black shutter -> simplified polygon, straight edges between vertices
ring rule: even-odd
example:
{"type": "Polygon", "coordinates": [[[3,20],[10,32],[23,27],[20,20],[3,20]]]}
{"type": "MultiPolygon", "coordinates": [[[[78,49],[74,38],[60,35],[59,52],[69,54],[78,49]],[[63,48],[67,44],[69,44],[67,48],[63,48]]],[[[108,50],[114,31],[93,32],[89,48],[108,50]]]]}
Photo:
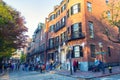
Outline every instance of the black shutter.
{"type": "Polygon", "coordinates": [[[79,32],[83,33],[82,32],[82,25],[83,24],[79,23],[79,32]]]}
{"type": "Polygon", "coordinates": [[[79,2],[78,7],[78,12],[82,11],[81,10],[81,6],[79,2]]]}
{"type": "Polygon", "coordinates": [[[66,24],[66,16],[64,16],[64,27],[66,24]]]}
{"type": "Polygon", "coordinates": [[[80,56],[83,57],[83,48],[84,47],[80,46],[80,56]]]}
{"type": "Polygon", "coordinates": [[[74,45],[73,48],[71,52],[71,57],[74,58],[75,57],[74,54],[74,45]]]}

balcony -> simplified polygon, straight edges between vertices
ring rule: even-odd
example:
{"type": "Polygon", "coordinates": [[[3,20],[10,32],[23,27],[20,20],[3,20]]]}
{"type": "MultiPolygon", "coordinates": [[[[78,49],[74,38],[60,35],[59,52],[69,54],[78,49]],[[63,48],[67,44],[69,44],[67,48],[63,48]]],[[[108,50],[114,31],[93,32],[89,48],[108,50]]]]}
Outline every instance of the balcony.
{"type": "Polygon", "coordinates": [[[66,23],[62,24],[56,27],[54,31],[55,32],[59,31],[60,30],[64,27],[65,27],[66,23]]]}
{"type": "Polygon", "coordinates": [[[77,35],[75,34],[70,34],[72,35],[68,37],[68,41],[79,39],[84,39],[85,38],[85,34],[81,32],[77,35]]]}

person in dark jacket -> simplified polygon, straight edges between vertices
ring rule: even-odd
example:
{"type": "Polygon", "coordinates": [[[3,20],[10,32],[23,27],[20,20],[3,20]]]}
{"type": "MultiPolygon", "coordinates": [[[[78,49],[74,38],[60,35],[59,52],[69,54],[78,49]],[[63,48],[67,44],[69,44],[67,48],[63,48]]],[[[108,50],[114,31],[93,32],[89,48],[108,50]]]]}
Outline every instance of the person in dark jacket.
{"type": "Polygon", "coordinates": [[[77,61],[75,59],[73,62],[73,68],[74,72],[76,72],[77,66],[77,61]]]}

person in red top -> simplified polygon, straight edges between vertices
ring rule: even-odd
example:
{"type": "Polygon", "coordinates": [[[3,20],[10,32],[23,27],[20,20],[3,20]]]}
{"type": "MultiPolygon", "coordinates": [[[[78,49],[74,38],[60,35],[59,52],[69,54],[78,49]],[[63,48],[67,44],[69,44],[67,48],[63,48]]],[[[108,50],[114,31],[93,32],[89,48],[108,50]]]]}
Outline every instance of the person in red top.
{"type": "Polygon", "coordinates": [[[77,66],[77,61],[75,59],[73,62],[73,68],[74,72],[76,72],[77,66]]]}

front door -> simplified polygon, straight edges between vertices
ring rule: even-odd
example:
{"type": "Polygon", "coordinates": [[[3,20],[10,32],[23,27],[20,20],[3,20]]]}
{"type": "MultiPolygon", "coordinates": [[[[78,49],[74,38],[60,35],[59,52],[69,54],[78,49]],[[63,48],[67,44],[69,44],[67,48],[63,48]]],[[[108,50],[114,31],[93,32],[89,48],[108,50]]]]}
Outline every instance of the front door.
{"type": "Polygon", "coordinates": [[[66,60],[66,55],[64,50],[62,50],[61,53],[61,63],[64,63],[66,60]]]}

